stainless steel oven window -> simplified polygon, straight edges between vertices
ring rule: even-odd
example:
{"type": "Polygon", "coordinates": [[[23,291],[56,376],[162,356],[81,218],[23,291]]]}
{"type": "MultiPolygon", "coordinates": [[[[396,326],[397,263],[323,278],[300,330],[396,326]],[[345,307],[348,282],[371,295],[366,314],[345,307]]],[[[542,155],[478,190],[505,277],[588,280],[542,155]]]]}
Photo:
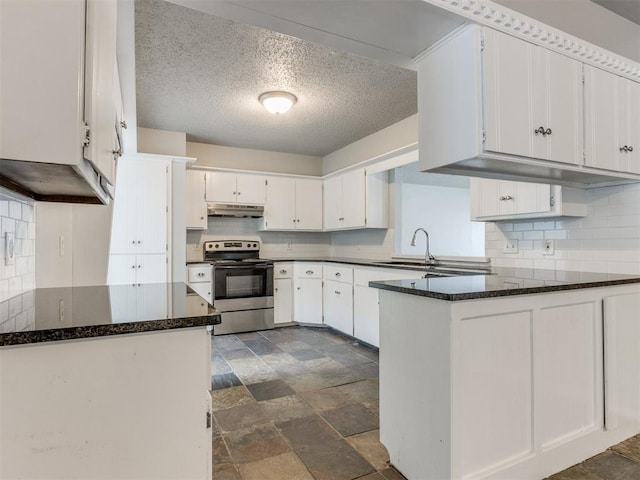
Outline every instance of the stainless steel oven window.
{"type": "Polygon", "coordinates": [[[215,281],[214,290],[214,299],[226,299],[270,296],[273,296],[273,265],[267,266],[251,267],[229,266],[216,266],[214,269],[214,277],[215,281]]]}

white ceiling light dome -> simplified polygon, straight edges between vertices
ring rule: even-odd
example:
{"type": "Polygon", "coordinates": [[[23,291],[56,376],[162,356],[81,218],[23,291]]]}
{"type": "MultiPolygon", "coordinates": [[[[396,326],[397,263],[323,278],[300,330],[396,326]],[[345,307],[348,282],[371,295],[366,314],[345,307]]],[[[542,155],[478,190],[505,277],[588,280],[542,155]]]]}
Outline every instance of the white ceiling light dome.
{"type": "Polygon", "coordinates": [[[273,114],[279,114],[286,113],[297,101],[297,97],[290,93],[282,91],[270,91],[264,93],[259,96],[259,100],[268,111],[273,114]]]}

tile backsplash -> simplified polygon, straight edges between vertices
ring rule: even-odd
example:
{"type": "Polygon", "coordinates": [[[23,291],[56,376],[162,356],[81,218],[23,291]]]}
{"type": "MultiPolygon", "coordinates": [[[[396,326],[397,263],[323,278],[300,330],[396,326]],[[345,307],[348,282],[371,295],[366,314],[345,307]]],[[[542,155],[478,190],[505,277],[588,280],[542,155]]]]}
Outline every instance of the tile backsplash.
{"type": "Polygon", "coordinates": [[[0,188],[0,302],[21,292],[35,288],[35,241],[36,235],[34,202],[0,188]],[[14,256],[13,262],[8,262],[6,256],[7,249],[6,244],[7,233],[13,234],[14,256]]]}
{"type": "Polygon", "coordinates": [[[587,190],[586,195],[588,212],[586,217],[576,218],[545,219],[537,221],[499,222],[486,224],[486,255],[492,258],[492,264],[496,266],[618,273],[640,274],[640,182],[626,185],[596,188],[587,190]],[[506,239],[518,239],[518,253],[512,254],[503,253],[503,247],[506,239]],[[554,255],[544,255],[543,248],[544,240],[553,240],[554,255]]]}
{"type": "Polygon", "coordinates": [[[256,239],[262,242],[260,256],[266,258],[308,258],[329,256],[331,246],[331,234],[319,232],[271,232],[259,231],[263,219],[223,217],[209,217],[207,231],[199,231],[191,230],[187,231],[187,261],[201,261],[203,256],[203,242],[223,238],[230,239],[256,239]]]}

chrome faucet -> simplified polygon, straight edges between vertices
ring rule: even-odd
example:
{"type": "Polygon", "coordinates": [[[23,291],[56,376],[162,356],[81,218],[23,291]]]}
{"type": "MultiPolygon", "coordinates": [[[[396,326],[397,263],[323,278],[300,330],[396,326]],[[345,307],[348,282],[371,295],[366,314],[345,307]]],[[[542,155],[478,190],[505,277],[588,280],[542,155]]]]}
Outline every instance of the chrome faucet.
{"type": "Polygon", "coordinates": [[[435,265],[435,257],[430,253],[429,248],[429,235],[427,231],[423,228],[419,228],[414,231],[410,246],[416,246],[416,237],[418,232],[421,231],[425,233],[426,239],[425,261],[425,265],[435,265]]]}

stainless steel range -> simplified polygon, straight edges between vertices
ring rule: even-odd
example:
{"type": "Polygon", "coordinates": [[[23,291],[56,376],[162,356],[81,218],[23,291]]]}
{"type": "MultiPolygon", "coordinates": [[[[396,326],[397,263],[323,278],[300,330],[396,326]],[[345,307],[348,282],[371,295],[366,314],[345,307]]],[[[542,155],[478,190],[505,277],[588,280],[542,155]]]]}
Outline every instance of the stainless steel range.
{"type": "Polygon", "coordinates": [[[204,260],[213,264],[213,295],[215,308],[221,312],[223,323],[215,328],[215,335],[270,329],[274,328],[273,297],[273,262],[259,258],[260,243],[256,241],[238,240],[220,240],[204,242],[204,260]]]}

